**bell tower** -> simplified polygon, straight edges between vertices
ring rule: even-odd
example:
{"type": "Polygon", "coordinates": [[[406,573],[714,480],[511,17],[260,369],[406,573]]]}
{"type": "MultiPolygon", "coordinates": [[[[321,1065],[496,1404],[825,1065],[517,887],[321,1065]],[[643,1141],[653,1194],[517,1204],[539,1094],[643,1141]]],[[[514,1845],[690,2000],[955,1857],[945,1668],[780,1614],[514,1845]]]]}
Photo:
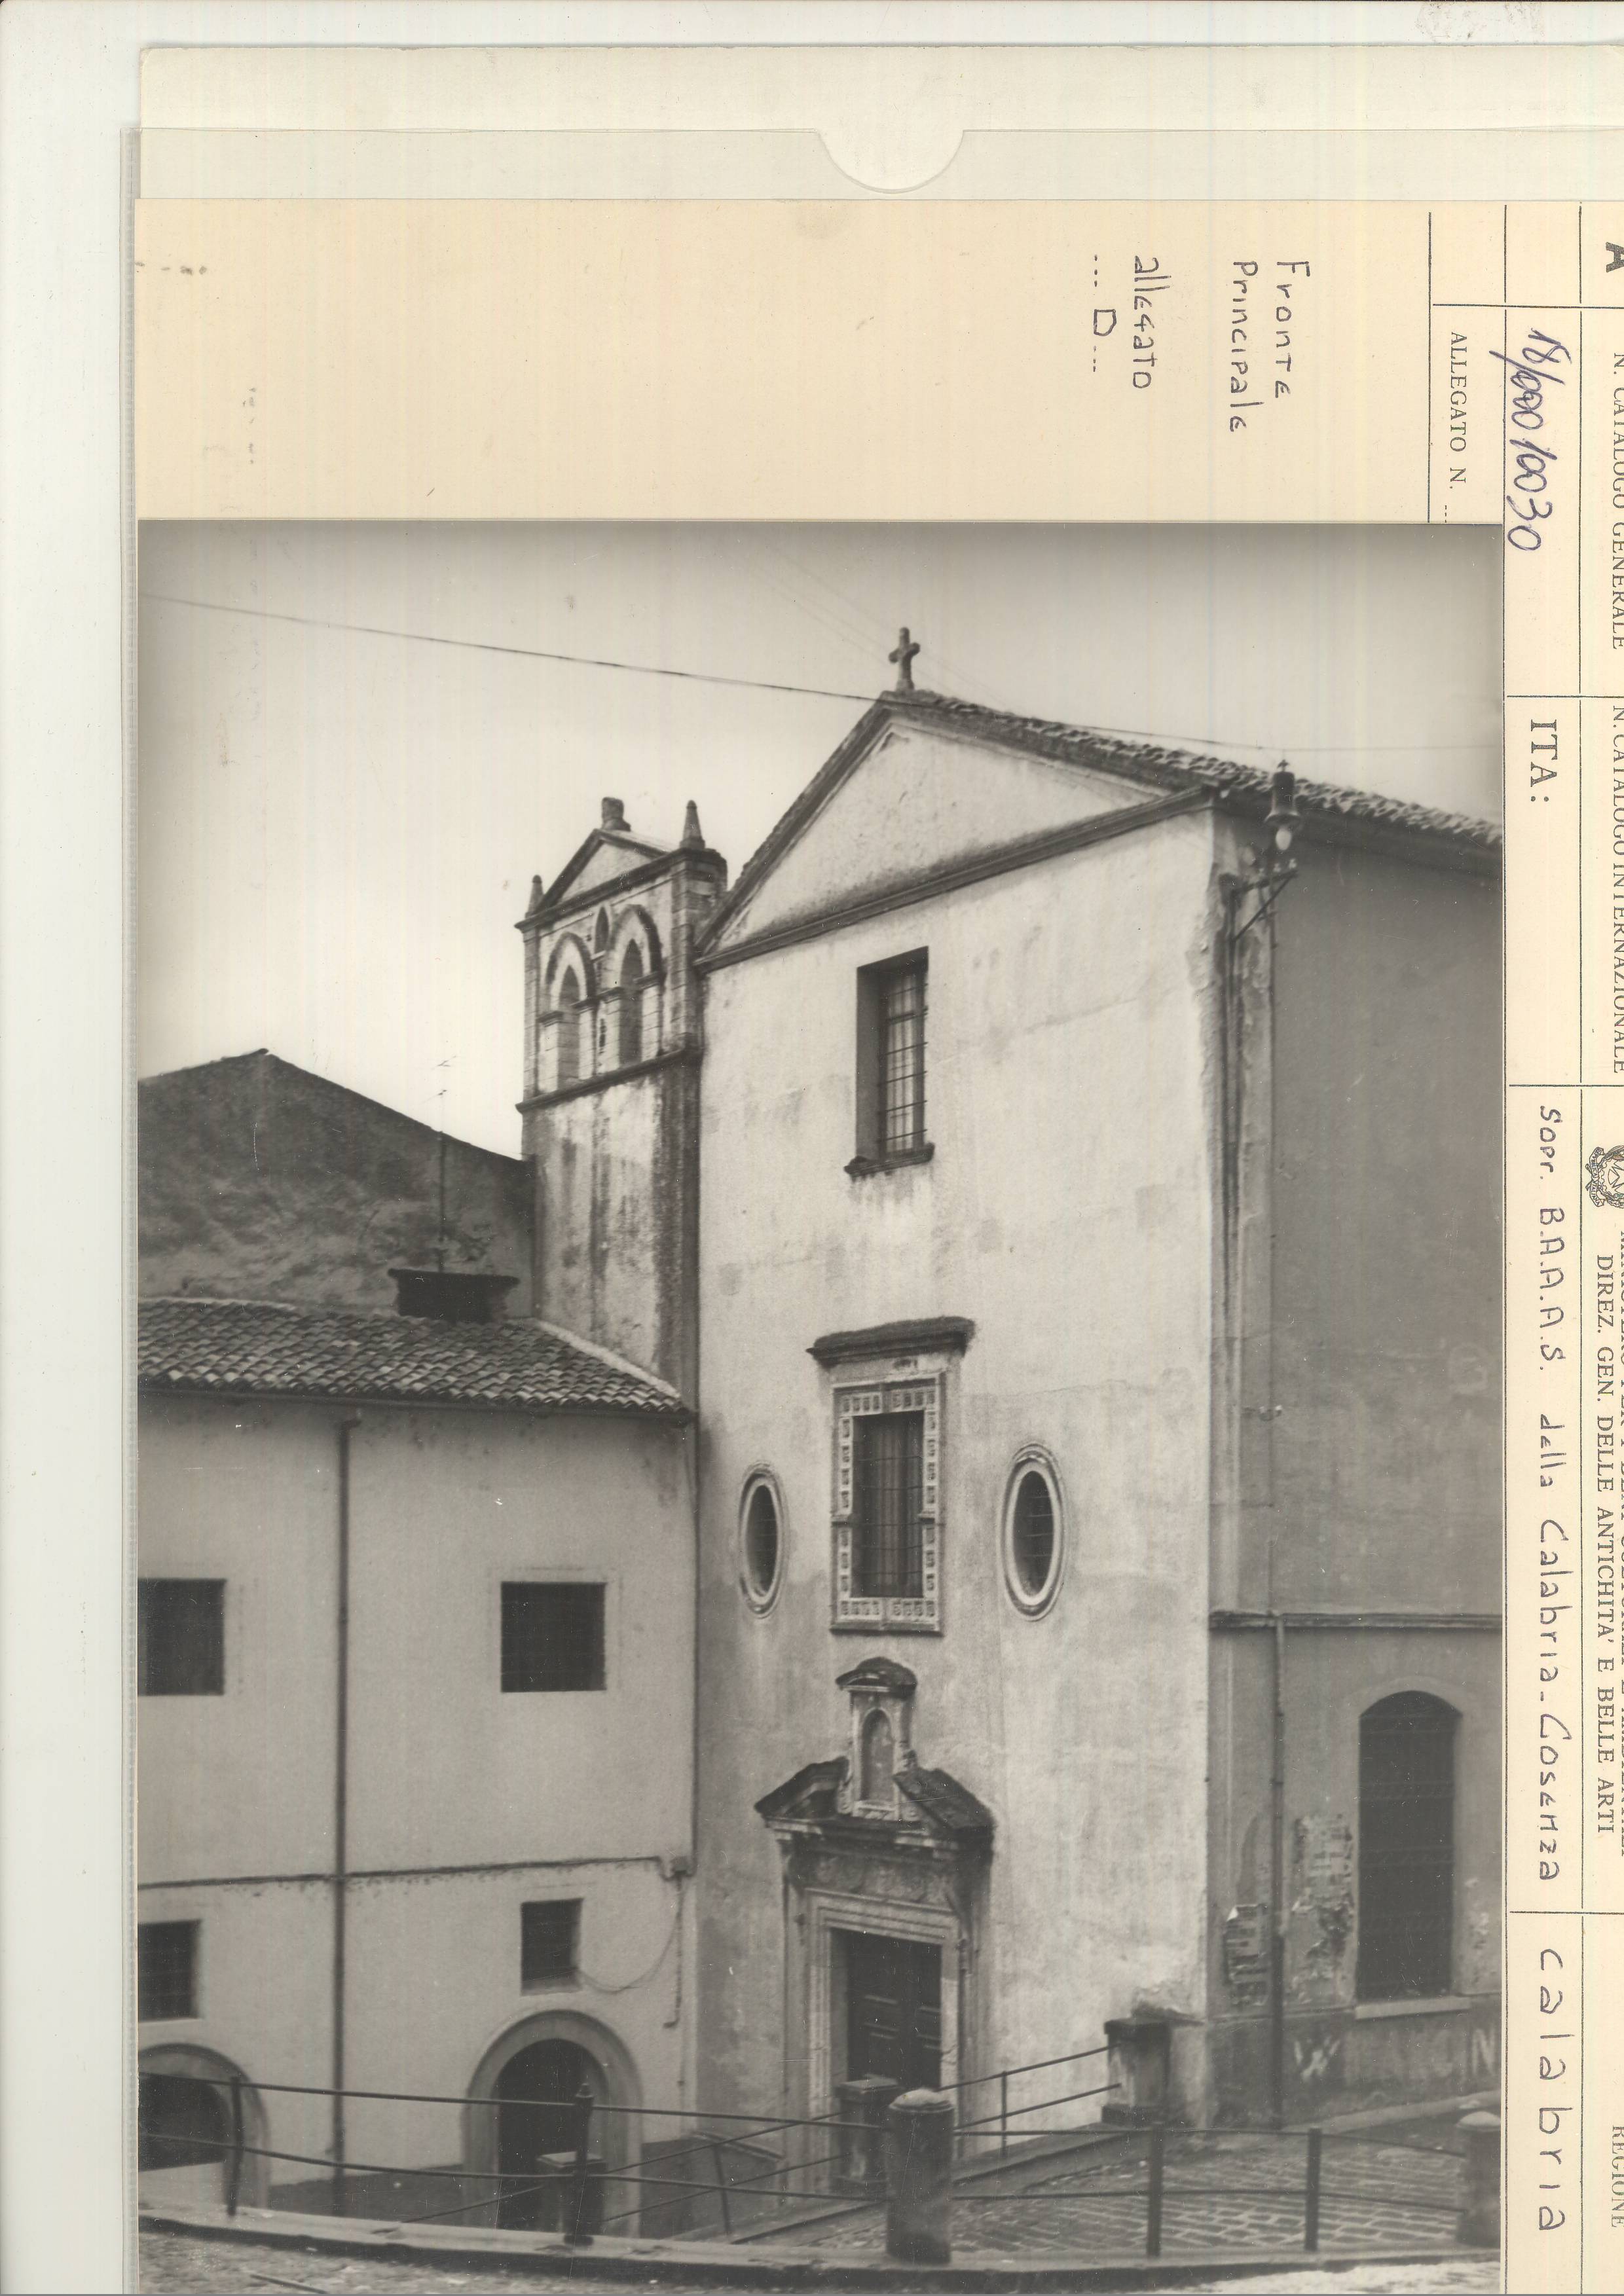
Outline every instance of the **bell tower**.
{"type": "Polygon", "coordinates": [[[520,931],[525,942],[526,1022],[523,1150],[534,1174],[534,1311],[541,1317],[630,1359],[693,1398],[697,1372],[696,1307],[701,1012],[693,955],[701,930],[726,888],[726,862],[706,845],[691,800],[679,842],[669,848],[634,834],[619,799],[603,798],[600,822],[548,890],[537,877],[520,931]]]}

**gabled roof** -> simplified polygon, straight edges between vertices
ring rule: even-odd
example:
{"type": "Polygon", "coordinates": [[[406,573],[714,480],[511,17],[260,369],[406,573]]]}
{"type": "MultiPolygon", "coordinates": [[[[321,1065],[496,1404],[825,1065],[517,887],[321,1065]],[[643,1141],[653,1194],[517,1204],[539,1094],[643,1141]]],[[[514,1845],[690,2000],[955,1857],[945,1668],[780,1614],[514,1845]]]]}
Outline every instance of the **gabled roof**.
{"type": "Polygon", "coordinates": [[[416,1316],[186,1296],[143,1301],[139,1310],[138,1379],[145,1392],[349,1399],[494,1407],[526,1413],[614,1413],[685,1422],[690,1414],[673,1390],[528,1318],[483,1324],[446,1323],[416,1316]]]}
{"type": "MultiPolygon", "coordinates": [[[[988,1840],[996,1828],[992,1814],[970,1790],[944,1770],[922,1768],[910,1758],[894,1774],[894,1783],[931,1826],[951,1837],[967,1841],[988,1840]]],[[[832,1819],[845,1828],[886,1827],[887,1821],[859,1816],[838,1817],[836,1796],[848,1774],[848,1759],[842,1757],[808,1764],[755,1803],[756,1811],[770,1825],[787,1821],[818,1827],[832,1819]]]]}
{"type": "MultiPolygon", "coordinates": [[[[1007,713],[922,688],[880,694],[767,835],[709,922],[701,946],[709,950],[832,795],[889,726],[899,723],[931,726],[1138,784],[1148,791],[1173,795],[1206,794],[1259,818],[1269,802],[1272,771],[1213,755],[1059,722],[1007,713]]],[[[1501,848],[1502,832],[1494,823],[1366,791],[1299,778],[1296,800],[1308,821],[1346,822],[1427,838],[1490,854],[1501,848]]]]}
{"type": "MultiPolygon", "coordinates": [[[[567,901],[571,890],[598,853],[606,850],[622,865],[615,874],[627,874],[649,863],[668,858],[674,849],[632,836],[628,832],[594,828],[538,901],[533,896],[526,920],[548,914],[567,901]]],[[[605,886],[615,881],[608,876],[600,882],[605,886]]]]}
{"type": "Polygon", "coordinates": [[[259,1300],[390,1314],[397,1305],[391,1265],[491,1277],[516,1273],[513,1312],[528,1312],[531,1292],[533,1176],[524,1160],[464,1141],[321,1075],[260,1050],[148,1078],[140,1082],[138,1136],[141,1290],[146,1297],[259,1300]]]}

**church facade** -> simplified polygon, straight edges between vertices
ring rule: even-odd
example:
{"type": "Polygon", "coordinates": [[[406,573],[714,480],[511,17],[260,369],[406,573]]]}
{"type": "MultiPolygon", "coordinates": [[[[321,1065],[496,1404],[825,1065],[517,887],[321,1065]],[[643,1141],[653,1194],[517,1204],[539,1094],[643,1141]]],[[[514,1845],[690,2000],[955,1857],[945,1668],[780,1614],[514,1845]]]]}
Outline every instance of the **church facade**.
{"type": "MultiPolygon", "coordinates": [[[[657,1267],[642,1296],[685,1336],[653,1365],[680,1376],[700,1411],[696,2082],[701,2111],[819,2115],[861,2074],[954,2087],[1099,2046],[1108,2025],[1164,2029],[1174,2108],[1193,2120],[1289,2119],[1493,2088],[1498,2053],[1498,845],[1487,825],[1372,796],[1304,785],[1289,867],[1272,856],[1268,775],[915,692],[905,652],[899,688],[874,702],[729,890],[694,822],[674,852],[628,848],[617,810],[526,919],[539,1286],[629,1244],[657,1267]],[[670,1017],[617,1059],[627,992],[614,956],[635,941],[636,995],[670,1017]]],[[[636,1352],[625,1320],[581,1327],[636,1352]]]]}
{"type": "Polygon", "coordinates": [[[242,2076],[273,2201],[476,2213],[492,2175],[556,2145],[555,2105],[590,2086],[617,2170],[722,2116],[822,2117],[853,2079],[955,2090],[963,2122],[1007,2105],[1050,2128],[1144,2107],[1141,2077],[1191,2122],[1287,2122],[1495,2089],[1499,2030],[1499,840],[1486,824],[915,691],[905,633],[898,685],[866,710],[732,885],[692,806],[674,844],[635,832],[617,800],[519,922],[527,978],[521,1159],[472,1149],[259,1054],[143,1086],[142,1764],[144,2094],[173,2119],[153,2173],[218,2183],[219,2133],[187,2122],[200,2079],[242,2076]]]}

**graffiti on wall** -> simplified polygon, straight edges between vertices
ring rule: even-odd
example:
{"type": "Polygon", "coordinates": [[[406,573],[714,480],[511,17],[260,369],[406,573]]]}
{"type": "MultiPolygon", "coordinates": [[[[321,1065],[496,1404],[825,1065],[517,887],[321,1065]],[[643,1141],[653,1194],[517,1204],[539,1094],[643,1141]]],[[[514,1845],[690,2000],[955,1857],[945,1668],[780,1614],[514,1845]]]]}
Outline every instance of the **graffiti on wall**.
{"type": "Polygon", "coordinates": [[[1326,2028],[1294,2035],[1292,2045],[1298,2081],[1303,2088],[1310,2090],[1337,2085],[1342,2070],[1343,2038],[1340,2032],[1326,2028]]]}

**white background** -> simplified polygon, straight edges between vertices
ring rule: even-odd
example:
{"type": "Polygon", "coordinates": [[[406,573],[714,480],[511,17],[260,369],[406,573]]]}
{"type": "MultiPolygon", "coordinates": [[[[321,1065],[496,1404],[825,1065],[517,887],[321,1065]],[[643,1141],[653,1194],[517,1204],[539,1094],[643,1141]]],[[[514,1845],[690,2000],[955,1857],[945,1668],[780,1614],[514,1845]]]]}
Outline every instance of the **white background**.
{"type": "Polygon", "coordinates": [[[132,1043],[124,982],[131,918],[125,822],[125,673],[121,636],[119,133],[137,119],[139,51],[145,43],[367,43],[1002,41],[1583,42],[1620,37],[1624,10],[1615,5],[544,5],[445,0],[257,5],[251,0],[10,0],[0,12],[0,2284],[9,2291],[111,2290],[135,2284],[128,2234],[126,2122],[128,2096],[125,1571],[128,1450],[125,1372],[131,1264],[127,1217],[132,1043]]]}

